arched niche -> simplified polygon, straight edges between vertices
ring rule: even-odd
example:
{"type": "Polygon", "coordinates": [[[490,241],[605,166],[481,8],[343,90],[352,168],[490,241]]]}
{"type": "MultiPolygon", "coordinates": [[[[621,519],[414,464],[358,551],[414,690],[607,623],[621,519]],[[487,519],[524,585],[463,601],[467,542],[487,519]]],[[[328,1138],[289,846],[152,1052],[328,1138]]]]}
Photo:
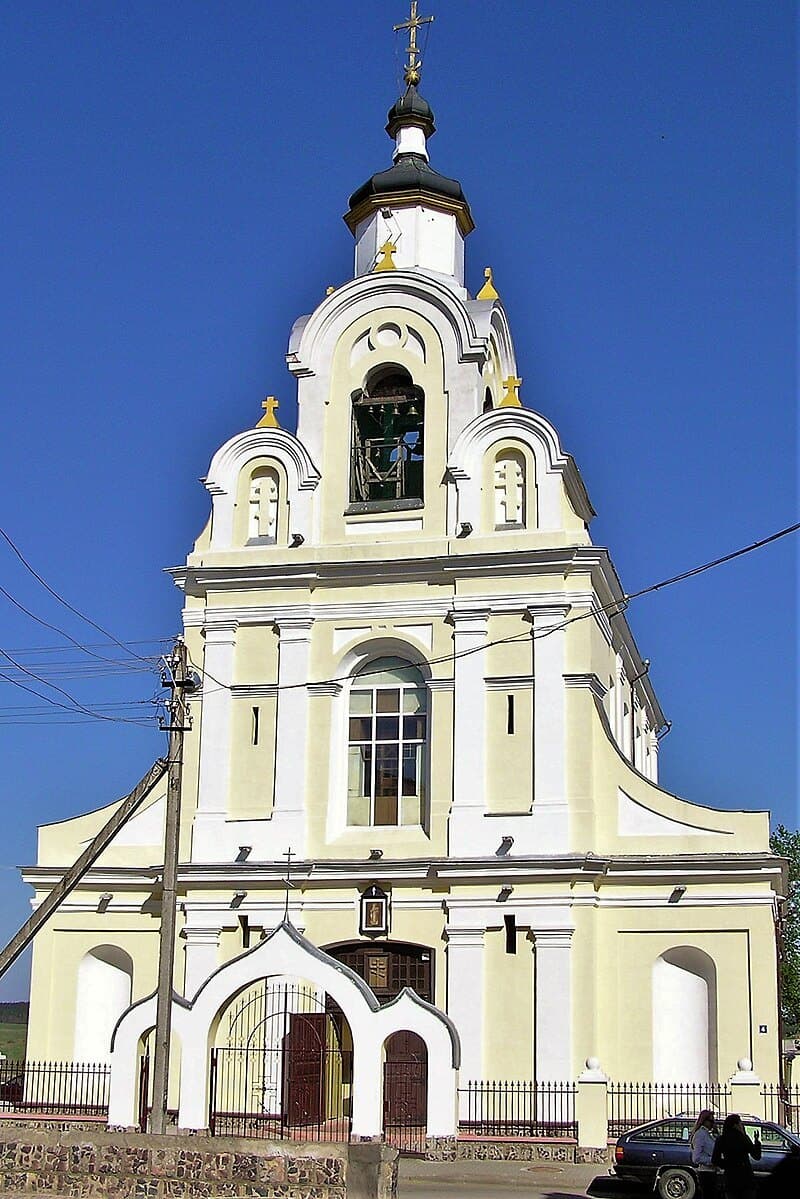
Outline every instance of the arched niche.
{"type": "Polygon", "coordinates": [[[119,947],[112,945],[100,945],[89,950],[79,962],[77,974],[74,1046],[73,1057],[76,1061],[104,1062],[110,1060],[111,1040],[114,1028],[121,1015],[130,1006],[133,974],[133,962],[129,954],[119,947]]]}
{"type": "Polygon", "coordinates": [[[484,467],[484,493],[485,497],[484,524],[486,531],[511,531],[537,528],[536,477],[536,462],[530,447],[522,443],[511,440],[505,440],[491,447],[485,456],[484,467]]]}
{"type": "Polygon", "coordinates": [[[235,544],[242,546],[275,545],[286,545],[288,541],[289,524],[288,480],[284,464],[275,458],[259,457],[247,463],[240,471],[238,482],[233,535],[235,544]]]}
{"type": "Polygon", "coordinates": [[[699,948],[685,945],[671,948],[660,955],[653,964],[652,977],[653,1076],[656,1082],[714,1082],[717,1078],[717,986],[715,963],[709,955],[699,948]]]}

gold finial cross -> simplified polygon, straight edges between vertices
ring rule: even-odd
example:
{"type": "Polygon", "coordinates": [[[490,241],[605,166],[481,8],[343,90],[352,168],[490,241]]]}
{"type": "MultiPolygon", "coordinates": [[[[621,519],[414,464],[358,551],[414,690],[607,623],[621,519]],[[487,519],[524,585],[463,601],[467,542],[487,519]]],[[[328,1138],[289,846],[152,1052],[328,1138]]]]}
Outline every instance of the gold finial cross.
{"type": "Polygon", "coordinates": [[[265,398],[261,405],[265,412],[265,414],[258,422],[256,427],[280,428],[279,422],[276,415],[276,411],[279,407],[279,403],[275,396],[270,395],[265,398]]]}
{"type": "Polygon", "coordinates": [[[503,386],[506,393],[500,401],[499,406],[522,406],[518,393],[518,389],[522,385],[523,379],[512,376],[510,376],[503,381],[503,386]]]}
{"type": "Polygon", "coordinates": [[[375,264],[374,271],[384,271],[397,269],[393,259],[393,255],[396,251],[397,247],[391,240],[387,240],[379,249],[383,257],[375,264]]]}
{"type": "Polygon", "coordinates": [[[394,32],[409,29],[409,44],[407,50],[408,60],[404,72],[404,78],[407,85],[415,85],[419,83],[422,65],[417,44],[417,31],[420,26],[431,23],[435,20],[434,16],[418,17],[418,0],[410,0],[410,16],[408,21],[393,26],[394,32]]]}

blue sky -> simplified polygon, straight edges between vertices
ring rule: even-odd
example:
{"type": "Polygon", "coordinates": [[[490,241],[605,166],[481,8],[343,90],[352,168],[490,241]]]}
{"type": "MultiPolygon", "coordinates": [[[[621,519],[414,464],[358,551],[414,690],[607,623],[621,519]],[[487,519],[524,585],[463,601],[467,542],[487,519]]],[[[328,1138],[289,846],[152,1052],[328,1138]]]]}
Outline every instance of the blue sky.
{"type": "MultiPolygon", "coordinates": [[[[94,648],[113,663],[59,650],[65,639],[25,615],[0,593],[0,647],[80,700],[122,720],[64,724],[63,712],[0,679],[1,797],[6,818],[0,868],[0,938],[6,939],[29,910],[14,865],[35,860],[35,826],[101,805],[129,790],[164,744],[152,717],[158,679],[151,658],[179,628],[180,596],[162,570],[183,560],[207,515],[207,495],[198,481],[220,443],[257,420],[263,395],[277,393],[283,425],[294,427],[294,389],[283,360],[291,323],[352,273],[352,239],[341,219],[350,191],[391,160],[384,116],[399,90],[399,44],[390,27],[408,13],[405,0],[261,2],[65,3],[5,4],[0,12],[0,90],[4,117],[3,282],[0,296],[3,526],[50,587],[133,650],[94,648]]],[[[435,0],[422,89],[436,111],[433,165],[461,180],[478,226],[468,242],[468,284],[476,291],[490,262],[514,332],[525,402],[551,419],[581,470],[597,512],[592,538],[610,549],[626,590],[632,591],[784,527],[796,519],[794,3],[756,0],[435,0]]],[[[776,819],[796,828],[796,541],[792,538],[631,606],[629,617],[673,730],[661,746],[662,784],[713,807],[772,808],[776,819]]],[[[35,615],[95,648],[108,639],[67,611],[0,544],[0,584],[35,615]]],[[[67,700],[3,660],[0,670],[66,704],[67,700]]],[[[0,998],[24,995],[24,968],[0,982],[0,998]]]]}

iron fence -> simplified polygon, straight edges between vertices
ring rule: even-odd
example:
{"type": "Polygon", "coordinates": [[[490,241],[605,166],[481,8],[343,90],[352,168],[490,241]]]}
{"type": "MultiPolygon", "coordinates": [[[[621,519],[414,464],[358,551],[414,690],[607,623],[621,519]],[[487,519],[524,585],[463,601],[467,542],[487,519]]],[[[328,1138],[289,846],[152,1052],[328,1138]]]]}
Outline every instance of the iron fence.
{"type": "Polygon", "coordinates": [[[570,1082],[501,1081],[470,1081],[465,1088],[459,1088],[460,1112],[459,1135],[517,1138],[538,1137],[552,1137],[577,1138],[576,1101],[576,1085],[570,1082]]]}
{"type": "Polygon", "coordinates": [[[107,1064],[87,1062],[36,1062],[1,1060],[0,1065],[0,1117],[20,1114],[45,1116],[54,1115],[103,1117],[107,1114],[110,1079],[110,1068],[107,1064]]]}
{"type": "Polygon", "coordinates": [[[764,1106],[764,1118],[790,1128],[796,1132],[800,1132],[800,1085],[786,1088],[776,1084],[765,1084],[762,1089],[762,1095],[764,1106]]]}
{"type": "Polygon", "coordinates": [[[696,1114],[705,1107],[711,1109],[718,1115],[727,1115],[731,1093],[728,1087],[722,1084],[683,1083],[672,1084],[619,1082],[608,1084],[608,1131],[610,1137],[615,1137],[640,1124],[678,1113],[696,1114]]]}

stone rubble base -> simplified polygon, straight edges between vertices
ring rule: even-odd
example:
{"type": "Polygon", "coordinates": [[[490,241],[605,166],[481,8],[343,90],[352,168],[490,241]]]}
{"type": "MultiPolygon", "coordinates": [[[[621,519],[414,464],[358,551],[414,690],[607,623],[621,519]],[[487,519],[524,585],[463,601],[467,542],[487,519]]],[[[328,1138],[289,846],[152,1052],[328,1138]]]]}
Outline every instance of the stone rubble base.
{"type": "Polygon", "coordinates": [[[429,1138],[425,1145],[424,1158],[431,1161],[488,1160],[533,1161],[578,1164],[606,1164],[613,1160],[611,1148],[585,1148],[569,1142],[545,1141],[525,1141],[500,1138],[496,1139],[483,1139],[429,1138]]]}
{"type": "Polygon", "coordinates": [[[397,1188],[397,1150],[378,1143],[352,1144],[261,1142],[178,1134],[159,1136],[138,1133],[26,1128],[0,1128],[0,1193],[51,1195],[66,1199],[249,1199],[395,1199],[397,1188]]]}

